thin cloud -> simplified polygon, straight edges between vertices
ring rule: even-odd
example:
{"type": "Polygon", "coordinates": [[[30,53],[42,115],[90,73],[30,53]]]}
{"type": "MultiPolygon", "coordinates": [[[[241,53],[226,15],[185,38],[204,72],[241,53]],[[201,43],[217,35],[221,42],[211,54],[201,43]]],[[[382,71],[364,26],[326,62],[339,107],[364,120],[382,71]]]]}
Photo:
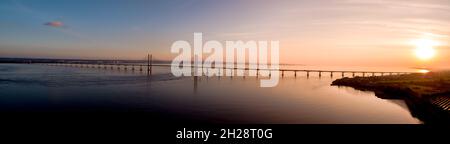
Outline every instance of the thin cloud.
{"type": "Polygon", "coordinates": [[[448,11],[450,10],[450,6],[446,5],[449,2],[447,1],[440,1],[442,2],[436,1],[426,1],[427,3],[416,1],[412,1],[410,0],[406,1],[396,0],[398,1],[390,0],[384,0],[372,1],[352,0],[348,0],[346,1],[342,1],[340,2],[351,4],[355,4],[380,5],[391,7],[401,7],[418,8],[431,9],[435,10],[438,9],[448,11]]]}
{"type": "Polygon", "coordinates": [[[63,22],[59,21],[51,21],[53,22],[48,22],[44,24],[44,25],[52,27],[56,27],[57,28],[65,26],[63,22]]]}

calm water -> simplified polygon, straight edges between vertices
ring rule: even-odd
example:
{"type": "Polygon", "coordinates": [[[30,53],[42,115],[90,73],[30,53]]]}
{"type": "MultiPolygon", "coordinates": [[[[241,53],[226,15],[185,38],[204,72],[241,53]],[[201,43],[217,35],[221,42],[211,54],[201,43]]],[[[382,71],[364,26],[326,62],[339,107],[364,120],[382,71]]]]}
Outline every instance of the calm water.
{"type": "MultiPolygon", "coordinates": [[[[287,73],[285,78],[281,79],[277,87],[269,88],[260,88],[258,79],[251,77],[238,77],[232,78],[226,77],[198,78],[197,90],[194,90],[194,82],[192,77],[178,78],[171,76],[169,68],[158,67],[154,69],[154,74],[150,79],[143,73],[120,70],[108,70],[92,68],[81,68],[58,66],[15,64],[0,64],[0,111],[7,112],[133,112],[139,112],[184,118],[203,121],[233,123],[422,123],[412,116],[404,102],[400,100],[386,100],[378,98],[371,92],[358,91],[351,88],[330,86],[333,79],[340,78],[340,74],[335,74],[335,78],[330,78],[329,74],[323,74],[321,79],[314,74],[307,78],[299,73],[297,78],[293,78],[293,74],[287,73]]],[[[405,69],[397,69],[402,72],[405,69]]]]}

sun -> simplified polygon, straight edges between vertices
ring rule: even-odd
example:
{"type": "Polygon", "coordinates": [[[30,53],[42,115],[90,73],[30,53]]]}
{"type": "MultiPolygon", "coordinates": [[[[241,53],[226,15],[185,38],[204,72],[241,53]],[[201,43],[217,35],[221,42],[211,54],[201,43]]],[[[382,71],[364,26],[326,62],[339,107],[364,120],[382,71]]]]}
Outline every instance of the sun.
{"type": "Polygon", "coordinates": [[[428,60],[432,58],[436,55],[436,52],[434,48],[433,47],[437,45],[437,42],[434,41],[430,39],[418,39],[420,40],[416,40],[412,43],[414,43],[416,47],[415,52],[416,57],[422,60],[428,60]]]}

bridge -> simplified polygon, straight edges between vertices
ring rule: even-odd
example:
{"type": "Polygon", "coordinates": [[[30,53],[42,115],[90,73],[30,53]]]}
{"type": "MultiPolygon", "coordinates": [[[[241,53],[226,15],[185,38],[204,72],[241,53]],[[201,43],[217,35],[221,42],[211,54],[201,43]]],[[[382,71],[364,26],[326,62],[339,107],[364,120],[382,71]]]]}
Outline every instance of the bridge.
{"type": "MultiPolygon", "coordinates": [[[[61,66],[68,66],[84,68],[91,68],[108,69],[113,70],[113,69],[129,71],[138,71],[142,72],[145,71],[150,77],[152,74],[152,67],[171,67],[171,64],[153,64],[152,55],[148,55],[146,64],[126,63],[120,63],[113,61],[69,61],[61,61],[57,63],[48,64],[48,65],[61,66]]],[[[306,76],[309,77],[311,73],[316,73],[320,78],[325,74],[329,74],[330,77],[332,77],[336,74],[338,75],[340,74],[342,78],[347,74],[351,74],[353,78],[358,74],[363,77],[368,76],[376,76],[395,75],[399,75],[415,73],[420,73],[418,72],[413,72],[391,71],[358,71],[336,70],[329,70],[307,69],[257,69],[243,68],[239,68],[233,67],[235,68],[219,67],[223,70],[227,69],[236,70],[252,71],[256,71],[256,76],[260,76],[259,71],[269,71],[269,78],[272,71],[278,71],[281,73],[281,77],[285,77],[285,73],[293,73],[295,78],[300,73],[306,73],[306,76]]],[[[218,67],[201,67],[201,68],[206,68],[208,73],[208,69],[220,68],[218,67]]],[[[200,68],[195,66],[191,65],[192,68],[200,68]]]]}

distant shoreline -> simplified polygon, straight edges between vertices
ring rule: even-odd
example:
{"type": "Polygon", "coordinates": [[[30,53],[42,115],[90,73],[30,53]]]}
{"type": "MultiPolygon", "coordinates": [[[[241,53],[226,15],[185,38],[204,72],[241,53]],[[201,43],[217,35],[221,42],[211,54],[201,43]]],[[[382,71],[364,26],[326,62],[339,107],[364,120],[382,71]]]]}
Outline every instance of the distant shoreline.
{"type": "Polygon", "coordinates": [[[331,86],[347,86],[364,91],[373,91],[377,97],[384,99],[400,99],[405,100],[413,116],[418,118],[427,123],[450,123],[450,72],[438,72],[440,73],[417,74],[413,74],[393,76],[360,77],[350,78],[344,78],[338,79],[332,82],[331,86]]]}
{"type": "MultiPolygon", "coordinates": [[[[0,63],[69,63],[95,63],[145,63],[148,61],[144,60],[117,60],[97,59],[61,59],[43,58],[0,58],[0,63]]],[[[169,61],[157,60],[153,60],[154,63],[167,64],[171,62],[169,61]]]]}

